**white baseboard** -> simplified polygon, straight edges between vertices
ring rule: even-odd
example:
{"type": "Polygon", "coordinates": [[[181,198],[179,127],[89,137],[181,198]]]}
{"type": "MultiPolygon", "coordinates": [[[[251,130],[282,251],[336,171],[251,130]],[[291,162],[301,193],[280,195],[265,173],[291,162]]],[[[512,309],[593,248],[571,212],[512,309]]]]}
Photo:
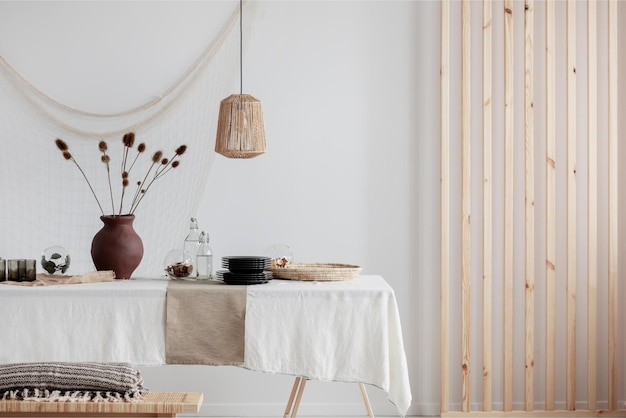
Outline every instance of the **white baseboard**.
{"type": "MultiPolygon", "coordinates": [[[[196,414],[185,414],[180,416],[199,417],[227,417],[231,418],[248,417],[281,417],[285,414],[286,403],[203,403],[200,412],[196,414]]],[[[363,404],[358,402],[344,403],[321,403],[301,402],[298,412],[298,417],[318,417],[322,418],[329,417],[366,417],[367,413],[363,404]]],[[[394,405],[388,403],[372,403],[372,409],[376,418],[393,417],[398,417],[399,415],[394,405]]],[[[410,407],[407,416],[439,416],[439,404],[434,405],[416,405],[410,407]]]]}

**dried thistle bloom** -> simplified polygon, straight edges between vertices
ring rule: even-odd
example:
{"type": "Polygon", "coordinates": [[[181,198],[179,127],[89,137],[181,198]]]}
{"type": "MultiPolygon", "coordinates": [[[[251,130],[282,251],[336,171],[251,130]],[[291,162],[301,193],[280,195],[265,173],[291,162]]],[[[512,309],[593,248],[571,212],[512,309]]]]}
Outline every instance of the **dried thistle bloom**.
{"type": "Polygon", "coordinates": [[[105,155],[101,156],[101,161],[106,164],[108,164],[110,161],[110,157],[108,155],[105,155]]]}
{"type": "Polygon", "coordinates": [[[179,156],[185,153],[187,147],[186,145],[182,145],[178,147],[175,152],[177,156],[178,155],[179,156]]]}
{"type": "Polygon", "coordinates": [[[68,151],[63,151],[63,156],[65,159],[66,160],[71,160],[72,158],[72,156],[70,152],[68,151]]]}
{"type": "Polygon", "coordinates": [[[99,145],[99,149],[101,152],[105,152],[108,148],[108,147],[105,141],[100,141],[99,145]]]}
{"type": "Polygon", "coordinates": [[[166,164],[170,161],[166,158],[164,158],[161,160],[161,164],[164,165],[168,165],[166,164]]]}
{"type": "Polygon", "coordinates": [[[127,187],[129,184],[129,180],[126,178],[124,178],[122,182],[123,187],[127,187]]]}
{"type": "Polygon", "coordinates": [[[68,146],[67,145],[64,141],[60,139],[56,139],[55,142],[56,146],[62,151],[66,151],[68,150],[68,146]]]}
{"type": "Polygon", "coordinates": [[[123,137],[123,142],[126,147],[131,148],[133,147],[134,142],[135,138],[135,134],[132,132],[128,133],[126,133],[123,137]]]}
{"type": "Polygon", "coordinates": [[[154,153],[152,159],[153,163],[157,163],[161,160],[162,156],[162,151],[158,151],[154,153]]]}
{"type": "Polygon", "coordinates": [[[180,162],[178,161],[173,161],[171,166],[173,167],[171,168],[175,168],[179,166],[180,162]]]}
{"type": "Polygon", "coordinates": [[[145,143],[140,143],[138,146],[137,150],[139,153],[143,153],[145,151],[146,147],[145,143]]]}

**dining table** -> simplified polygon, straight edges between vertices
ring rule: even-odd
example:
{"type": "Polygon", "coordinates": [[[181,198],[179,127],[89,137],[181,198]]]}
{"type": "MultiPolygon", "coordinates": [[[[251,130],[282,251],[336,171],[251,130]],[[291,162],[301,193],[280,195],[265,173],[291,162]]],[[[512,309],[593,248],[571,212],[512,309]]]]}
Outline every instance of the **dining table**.
{"type": "Polygon", "coordinates": [[[291,375],[298,379],[355,383],[373,386],[383,390],[400,415],[405,416],[411,402],[411,391],[399,312],[394,291],[384,278],[378,275],[360,275],[354,279],[319,281],[275,279],[260,285],[230,285],[218,280],[171,280],[165,277],[141,278],[92,283],[36,286],[16,286],[0,281],[0,316],[2,323],[0,363],[45,361],[98,362],[125,362],[138,366],[161,366],[170,364],[236,366],[258,372],[291,375]]]}

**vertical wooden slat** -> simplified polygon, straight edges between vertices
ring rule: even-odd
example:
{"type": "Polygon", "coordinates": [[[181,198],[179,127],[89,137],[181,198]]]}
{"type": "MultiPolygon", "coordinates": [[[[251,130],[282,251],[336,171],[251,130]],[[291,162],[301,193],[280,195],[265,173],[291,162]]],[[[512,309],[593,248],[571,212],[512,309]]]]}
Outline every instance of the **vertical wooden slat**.
{"type": "Polygon", "coordinates": [[[535,236],[534,229],[535,219],[534,204],[534,123],[533,102],[534,98],[533,91],[533,35],[534,25],[532,0],[525,0],[524,25],[524,127],[525,149],[525,391],[524,398],[525,410],[533,410],[534,394],[534,288],[535,284],[534,265],[534,240],[535,236]]]}
{"type": "Polygon", "coordinates": [[[577,244],[576,215],[577,211],[576,202],[576,106],[577,102],[576,89],[576,0],[567,0],[567,7],[567,299],[566,308],[567,312],[566,371],[566,406],[568,410],[574,410],[576,398],[576,275],[576,250],[577,244]]]}
{"type": "Polygon", "coordinates": [[[450,82],[449,67],[450,44],[449,33],[449,2],[445,0],[441,2],[441,83],[440,87],[441,103],[441,117],[440,121],[441,137],[441,271],[441,339],[440,408],[441,412],[447,412],[449,408],[449,280],[450,243],[449,238],[450,208],[449,175],[449,149],[450,135],[449,131],[450,107],[449,86],[450,82]]]}
{"type": "Polygon", "coordinates": [[[554,410],[555,390],[555,262],[556,240],[556,197],[555,186],[556,182],[555,129],[556,110],[555,103],[555,6],[553,1],[546,1],[546,8],[546,397],[546,410],[550,411],[554,410]]]}
{"type": "Polygon", "coordinates": [[[609,256],[608,270],[609,274],[608,293],[609,301],[608,330],[609,334],[608,349],[608,367],[609,379],[608,383],[609,397],[609,409],[617,409],[617,363],[616,356],[617,334],[617,303],[618,285],[617,281],[618,263],[618,147],[618,104],[617,87],[618,53],[617,44],[618,40],[617,33],[617,5],[615,0],[610,0],[608,5],[609,27],[609,143],[609,256]]]}
{"type": "Polygon", "coordinates": [[[503,332],[504,342],[503,389],[503,411],[512,411],[513,359],[513,183],[513,150],[514,128],[513,111],[514,77],[514,59],[513,0],[505,0],[504,18],[505,36],[504,46],[505,52],[505,156],[504,168],[505,170],[504,191],[504,309],[503,316],[504,328],[503,332]]]}
{"type": "Polygon", "coordinates": [[[470,31],[471,19],[470,0],[462,0],[462,125],[461,129],[462,151],[462,257],[461,274],[462,296],[462,365],[462,411],[470,412],[470,286],[470,207],[471,189],[470,172],[471,164],[470,141],[471,133],[470,129],[471,115],[471,46],[470,31]]]}
{"type": "Polygon", "coordinates": [[[493,243],[492,234],[493,228],[492,219],[492,79],[492,1],[484,1],[483,6],[483,410],[488,412],[492,410],[492,310],[492,265],[493,243]]]}
{"type": "Polygon", "coordinates": [[[597,175],[597,68],[597,21],[596,2],[591,0],[587,3],[588,63],[588,77],[587,81],[588,89],[587,100],[588,120],[588,263],[587,316],[587,339],[588,343],[587,374],[587,408],[594,411],[597,407],[597,262],[597,250],[598,246],[597,231],[598,222],[597,213],[598,190],[597,175]]]}

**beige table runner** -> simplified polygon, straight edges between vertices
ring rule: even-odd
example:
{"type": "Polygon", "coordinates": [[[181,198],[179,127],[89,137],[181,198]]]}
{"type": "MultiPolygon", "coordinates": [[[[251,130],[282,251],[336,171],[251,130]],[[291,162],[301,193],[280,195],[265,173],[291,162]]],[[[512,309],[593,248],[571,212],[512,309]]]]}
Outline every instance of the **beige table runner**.
{"type": "Polygon", "coordinates": [[[244,359],[246,295],[246,286],[231,286],[216,282],[171,281],[168,285],[166,304],[166,364],[243,365],[244,359]]]}

